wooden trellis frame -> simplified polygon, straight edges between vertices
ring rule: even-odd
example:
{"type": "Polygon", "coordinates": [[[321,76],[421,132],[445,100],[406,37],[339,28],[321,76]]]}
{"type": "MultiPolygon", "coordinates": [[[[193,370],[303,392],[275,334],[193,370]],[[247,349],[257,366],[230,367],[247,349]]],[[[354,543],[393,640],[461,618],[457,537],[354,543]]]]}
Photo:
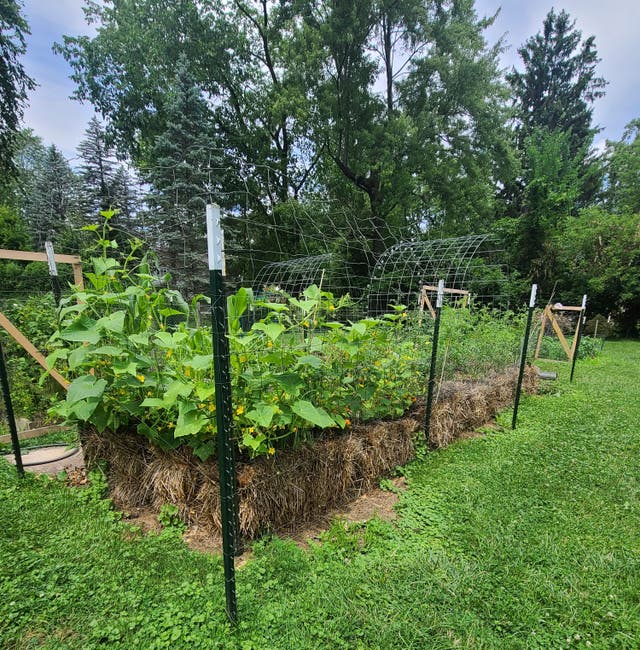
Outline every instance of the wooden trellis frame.
{"type": "MultiPolygon", "coordinates": [[[[432,318],[435,318],[435,311],[431,302],[428,296],[429,291],[434,292],[438,292],[438,287],[431,285],[423,285],[421,289],[419,300],[419,306],[420,312],[424,312],[426,307],[431,315],[432,318]]],[[[469,299],[470,292],[466,290],[444,288],[443,291],[446,294],[451,294],[459,296],[462,296],[462,306],[463,308],[467,306],[469,299]]]]}
{"type": "MultiPolygon", "coordinates": [[[[31,357],[41,366],[66,390],[69,384],[57,371],[47,368],[46,359],[24,334],[0,311],[0,324],[15,341],[24,348],[31,357]]],[[[4,249],[0,249],[0,259],[29,262],[34,261],[47,263],[48,259],[46,253],[32,252],[4,249]]],[[[77,256],[60,254],[54,254],[55,263],[72,264],[74,278],[74,282],[80,289],[84,289],[81,258],[77,256]]]]}
{"type": "Polygon", "coordinates": [[[547,304],[541,316],[541,326],[534,355],[534,359],[538,359],[541,346],[547,322],[550,322],[569,361],[572,361],[574,357],[578,338],[578,331],[584,312],[584,306],[575,306],[553,305],[547,304]],[[570,348],[565,337],[554,315],[554,312],[565,312],[563,311],[572,312],[579,312],[579,313],[571,347],[570,348]]]}

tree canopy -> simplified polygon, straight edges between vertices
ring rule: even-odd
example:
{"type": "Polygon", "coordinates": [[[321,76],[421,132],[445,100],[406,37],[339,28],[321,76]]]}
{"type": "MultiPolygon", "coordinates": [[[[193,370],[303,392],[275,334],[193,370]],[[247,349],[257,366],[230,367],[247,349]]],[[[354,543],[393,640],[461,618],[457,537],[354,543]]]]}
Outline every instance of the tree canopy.
{"type": "Polygon", "coordinates": [[[35,81],[26,73],[20,58],[26,51],[26,35],[30,34],[28,24],[21,14],[21,7],[18,0],[0,0],[0,172],[5,173],[15,171],[13,164],[14,142],[23,114],[28,92],[35,88],[35,81]]]}

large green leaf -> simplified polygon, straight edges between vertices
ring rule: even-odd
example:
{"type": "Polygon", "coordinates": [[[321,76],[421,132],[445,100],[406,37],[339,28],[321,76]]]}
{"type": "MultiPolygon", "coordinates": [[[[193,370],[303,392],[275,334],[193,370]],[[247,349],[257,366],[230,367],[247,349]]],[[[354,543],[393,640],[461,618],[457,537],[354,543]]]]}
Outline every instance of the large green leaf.
{"type": "Polygon", "coordinates": [[[247,418],[258,425],[265,428],[270,426],[274,415],[278,412],[278,407],[268,404],[260,403],[254,408],[246,413],[247,418]]]}
{"type": "Polygon", "coordinates": [[[190,404],[180,403],[179,409],[179,413],[174,433],[174,437],[179,438],[196,434],[204,427],[208,424],[208,418],[195,408],[190,404]]]}
{"type": "Polygon", "coordinates": [[[128,335],[128,340],[132,342],[134,345],[141,346],[147,346],[149,343],[149,334],[150,333],[146,332],[139,333],[128,335]]]}
{"type": "Polygon", "coordinates": [[[179,396],[185,398],[190,396],[193,389],[193,385],[189,383],[186,383],[180,380],[174,380],[168,387],[164,394],[164,404],[168,407],[175,403],[179,396]]]}
{"type": "Polygon", "coordinates": [[[84,346],[80,346],[69,353],[68,360],[69,368],[73,370],[82,364],[87,357],[91,354],[90,348],[84,346]]]}
{"type": "Polygon", "coordinates": [[[299,358],[296,365],[299,366],[310,366],[317,369],[323,365],[323,361],[319,357],[312,355],[304,355],[299,358]]]}
{"type": "Polygon", "coordinates": [[[274,341],[285,331],[285,327],[279,323],[265,323],[259,322],[254,324],[252,327],[253,330],[257,330],[265,332],[265,333],[270,340],[274,341]]]}
{"type": "Polygon", "coordinates": [[[115,375],[129,374],[134,377],[139,374],[138,369],[138,364],[134,361],[130,361],[127,359],[116,359],[112,364],[112,369],[115,375]]]}
{"type": "Polygon", "coordinates": [[[66,398],[68,403],[72,404],[81,400],[89,398],[101,398],[107,385],[107,381],[103,379],[97,379],[92,375],[84,375],[77,378],[69,385],[66,398]]]}
{"type": "MultiPolygon", "coordinates": [[[[299,394],[300,390],[304,384],[303,380],[297,374],[289,372],[287,373],[276,374],[271,376],[272,380],[282,387],[283,390],[290,395],[296,396],[299,394]]],[[[259,379],[258,384],[262,383],[262,379],[259,379]]]]}
{"type": "Polygon", "coordinates": [[[230,332],[234,334],[238,333],[241,329],[240,320],[253,300],[253,293],[251,289],[244,288],[240,288],[236,294],[232,295],[227,298],[227,312],[230,332]]]}
{"type": "Polygon", "coordinates": [[[101,337],[97,322],[83,314],[60,333],[60,337],[66,341],[85,342],[92,344],[98,343],[101,337]]]}
{"type": "Polygon", "coordinates": [[[146,397],[141,404],[142,407],[153,408],[165,408],[165,402],[162,398],[146,397]]]}
{"type": "Polygon", "coordinates": [[[215,385],[210,383],[203,382],[199,382],[195,388],[196,394],[199,400],[204,401],[210,397],[215,394],[215,385]]]}
{"type": "Polygon", "coordinates": [[[81,400],[74,403],[71,410],[80,421],[88,421],[100,403],[99,398],[89,398],[87,399],[81,400]]]}
{"type": "Polygon", "coordinates": [[[68,350],[65,348],[58,348],[46,357],[46,362],[47,368],[51,369],[54,367],[55,363],[58,359],[66,359],[68,356],[68,350]]]}
{"type": "Polygon", "coordinates": [[[154,342],[161,347],[169,349],[173,349],[176,347],[172,336],[169,332],[160,331],[162,332],[156,332],[154,342]]]}
{"type": "Polygon", "coordinates": [[[321,428],[328,428],[336,425],[335,422],[324,409],[315,406],[311,403],[305,400],[298,400],[291,407],[293,412],[312,424],[321,428]]]}
{"type": "Polygon", "coordinates": [[[211,354],[206,355],[196,355],[192,358],[184,361],[184,365],[185,365],[197,370],[205,370],[213,367],[213,358],[211,354]]]}
{"type": "Polygon", "coordinates": [[[91,352],[96,355],[116,356],[120,356],[127,353],[123,349],[115,346],[106,345],[96,348],[91,352]]]}
{"type": "Polygon", "coordinates": [[[306,313],[317,307],[318,303],[314,300],[299,300],[295,298],[289,298],[290,303],[305,313],[306,313]]]}
{"type": "Polygon", "coordinates": [[[124,328],[125,319],[126,315],[124,311],[119,310],[101,318],[97,321],[96,326],[116,333],[122,333],[124,328]]]}
{"type": "Polygon", "coordinates": [[[109,271],[120,267],[119,263],[116,259],[108,257],[93,257],[91,259],[96,275],[102,275],[109,271]]]}

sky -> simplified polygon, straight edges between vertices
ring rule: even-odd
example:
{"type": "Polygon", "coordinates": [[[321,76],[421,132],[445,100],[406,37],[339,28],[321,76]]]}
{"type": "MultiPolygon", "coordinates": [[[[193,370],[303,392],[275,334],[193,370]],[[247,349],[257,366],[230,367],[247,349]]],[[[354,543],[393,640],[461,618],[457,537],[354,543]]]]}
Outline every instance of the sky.
{"type": "MultiPolygon", "coordinates": [[[[601,147],[606,139],[617,140],[621,138],[625,125],[631,120],[640,116],[640,58],[637,52],[637,44],[640,33],[640,0],[566,0],[556,4],[535,0],[476,0],[476,12],[482,16],[490,16],[500,9],[494,24],[486,32],[488,43],[493,44],[502,37],[507,48],[500,59],[504,68],[510,68],[519,64],[517,48],[541,29],[544,17],[551,8],[566,10],[575,21],[584,38],[595,34],[597,51],[601,59],[597,72],[609,82],[605,97],[596,101],[594,109],[594,123],[604,129],[596,138],[596,146],[601,147]]],[[[26,69],[39,85],[30,97],[30,104],[25,113],[25,126],[32,128],[48,144],[55,143],[73,164],[77,145],[83,138],[87,124],[93,113],[91,106],[69,99],[75,87],[69,76],[71,71],[62,57],[51,52],[53,43],[62,41],[62,35],[92,34],[92,28],[86,25],[82,10],[83,0],[23,0],[23,13],[30,25],[32,33],[28,40],[28,49],[23,61],[26,69]]]]}

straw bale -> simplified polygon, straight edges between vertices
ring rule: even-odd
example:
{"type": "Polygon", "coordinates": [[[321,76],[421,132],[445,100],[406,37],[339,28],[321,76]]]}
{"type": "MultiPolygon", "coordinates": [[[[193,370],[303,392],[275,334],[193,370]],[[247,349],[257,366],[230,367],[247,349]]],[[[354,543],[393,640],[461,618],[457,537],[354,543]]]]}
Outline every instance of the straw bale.
{"type": "MultiPolygon", "coordinates": [[[[413,458],[415,441],[424,429],[425,406],[423,402],[417,404],[406,417],[393,421],[378,421],[357,425],[346,434],[336,435],[328,432],[313,443],[294,450],[279,451],[276,456],[237,464],[240,532],[248,539],[269,530],[290,530],[364,493],[376,484],[380,477],[413,458]]],[[[170,452],[160,450],[132,431],[98,433],[89,429],[83,435],[83,445],[90,464],[101,458],[108,460],[111,495],[119,508],[147,505],[158,511],[165,502],[178,506],[182,518],[188,523],[219,530],[221,525],[218,466],[215,461],[202,462],[186,447],[170,452]]],[[[444,382],[437,393],[433,408],[429,443],[431,447],[442,447],[490,421],[498,411],[512,403],[517,370],[512,368],[506,373],[493,375],[481,382],[463,380],[444,382]]],[[[523,384],[524,391],[535,392],[537,384],[536,370],[528,367],[523,384]]]]}

